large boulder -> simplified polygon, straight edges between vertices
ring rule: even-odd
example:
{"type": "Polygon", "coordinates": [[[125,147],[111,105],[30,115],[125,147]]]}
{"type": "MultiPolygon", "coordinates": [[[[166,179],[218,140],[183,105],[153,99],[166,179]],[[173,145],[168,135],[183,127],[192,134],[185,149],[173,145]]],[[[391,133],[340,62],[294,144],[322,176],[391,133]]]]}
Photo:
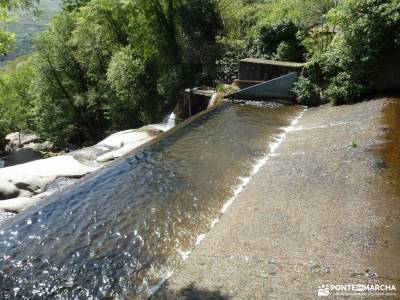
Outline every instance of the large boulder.
{"type": "Polygon", "coordinates": [[[33,142],[23,145],[23,148],[32,149],[38,151],[47,152],[51,152],[55,151],[55,147],[53,143],[48,141],[46,141],[42,143],[37,143],[33,142]]]}
{"type": "Polygon", "coordinates": [[[16,132],[6,135],[5,139],[7,142],[7,144],[5,148],[5,151],[9,152],[9,153],[23,147],[23,146],[27,144],[32,143],[40,142],[41,138],[38,134],[32,131],[28,132],[16,132]]]}
{"type": "Polygon", "coordinates": [[[31,206],[40,202],[47,197],[51,195],[51,193],[42,193],[31,198],[25,197],[19,197],[3,201],[0,201],[0,211],[18,213],[26,209],[31,206]]]}
{"type": "Polygon", "coordinates": [[[18,196],[19,194],[19,190],[15,185],[8,181],[1,179],[0,180],[0,200],[3,200],[13,198],[18,196]]]}
{"type": "MultiPolygon", "coordinates": [[[[62,178],[62,182],[70,178],[80,178],[87,174],[91,173],[104,166],[107,162],[120,157],[128,153],[154,138],[164,131],[170,129],[155,125],[151,125],[136,129],[128,130],[116,133],[110,136],[96,145],[66,154],[45,159],[41,159],[22,164],[0,169],[0,195],[4,201],[0,201],[0,210],[18,212],[37,202],[41,199],[39,195],[47,195],[58,190],[59,184],[52,185],[56,180],[62,178]]],[[[24,152],[28,149],[21,149],[17,152],[24,152]]]]}
{"type": "MultiPolygon", "coordinates": [[[[10,183],[20,191],[21,195],[31,194],[35,195],[44,192],[47,185],[55,180],[59,177],[81,177],[98,169],[100,167],[93,167],[84,165],[69,155],[64,155],[35,161],[28,163],[0,169],[0,177],[2,181],[10,183]]],[[[4,184],[3,195],[2,199],[7,199],[14,198],[20,194],[10,187],[12,186],[4,184]]]]}
{"type": "Polygon", "coordinates": [[[101,147],[105,149],[110,149],[110,150],[97,157],[96,161],[103,163],[116,159],[127,154],[142,145],[151,140],[162,132],[158,129],[150,126],[146,126],[139,129],[128,130],[116,133],[110,136],[96,145],[96,147],[101,147]]]}

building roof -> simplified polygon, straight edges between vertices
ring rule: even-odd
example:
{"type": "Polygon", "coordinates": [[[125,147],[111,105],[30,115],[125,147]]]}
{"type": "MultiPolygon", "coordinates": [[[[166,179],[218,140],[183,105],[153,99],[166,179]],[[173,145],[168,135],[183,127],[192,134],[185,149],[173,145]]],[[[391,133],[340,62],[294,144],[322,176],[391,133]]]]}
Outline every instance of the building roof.
{"type": "Polygon", "coordinates": [[[239,62],[245,62],[259,64],[272,65],[289,67],[300,68],[304,66],[306,64],[302,63],[288,62],[272,60],[257,59],[251,58],[245,58],[247,59],[243,59],[239,62]]]}

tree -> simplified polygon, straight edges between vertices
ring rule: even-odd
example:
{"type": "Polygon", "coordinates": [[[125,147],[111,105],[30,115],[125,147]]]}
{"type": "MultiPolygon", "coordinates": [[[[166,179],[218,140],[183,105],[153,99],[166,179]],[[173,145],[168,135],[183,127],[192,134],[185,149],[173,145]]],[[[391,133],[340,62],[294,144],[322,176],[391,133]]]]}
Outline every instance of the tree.
{"type": "Polygon", "coordinates": [[[305,49],[299,37],[298,38],[299,28],[291,21],[284,21],[273,25],[265,24],[259,25],[256,30],[255,36],[251,39],[249,43],[252,50],[252,56],[270,59],[275,58],[283,60],[296,61],[300,62],[304,60],[305,49]]]}
{"type": "Polygon", "coordinates": [[[11,12],[19,8],[27,9],[33,6],[32,0],[2,0],[0,3],[0,55],[3,55],[12,50],[13,46],[15,42],[15,34],[6,31],[5,27],[9,22],[14,20],[16,16],[13,16],[11,12]]]}
{"type": "Polygon", "coordinates": [[[107,79],[111,86],[117,97],[112,101],[107,104],[107,113],[114,126],[119,129],[133,128],[139,125],[149,123],[156,120],[159,115],[161,107],[160,96],[157,91],[157,70],[153,60],[147,61],[137,55],[128,47],[114,54],[107,73],[107,79]]]}
{"type": "MultiPolygon", "coordinates": [[[[38,65],[38,77],[35,84],[35,93],[38,99],[36,104],[39,115],[38,124],[45,136],[56,137],[59,132],[66,132],[61,128],[75,128],[67,131],[72,135],[60,134],[66,138],[63,142],[72,141],[80,143],[86,140],[95,141],[101,137],[105,127],[104,119],[100,111],[101,109],[96,96],[96,80],[80,63],[76,56],[77,50],[76,46],[71,42],[77,21],[73,15],[67,14],[62,14],[55,18],[47,31],[40,35],[35,44],[39,52],[38,65]],[[60,114],[58,119],[56,114],[60,114]]],[[[57,136],[57,142],[62,142],[57,136]]]]}
{"type": "Polygon", "coordinates": [[[63,9],[70,12],[80,9],[83,5],[84,6],[90,2],[90,0],[64,0],[62,1],[63,9]]]}
{"type": "Polygon", "coordinates": [[[390,87],[393,80],[399,77],[400,60],[398,56],[400,49],[400,2],[396,0],[366,0],[362,1],[348,0],[343,0],[337,7],[328,14],[334,19],[335,24],[340,30],[325,53],[315,55],[307,65],[304,73],[313,83],[317,84],[324,90],[327,97],[333,104],[343,104],[357,102],[368,93],[390,87]],[[385,74],[390,73],[390,78],[385,74]]]}
{"type": "Polygon", "coordinates": [[[182,43],[182,49],[184,63],[185,77],[193,80],[187,83],[198,85],[206,83],[210,83],[215,79],[216,73],[216,61],[222,54],[220,46],[217,42],[217,37],[221,36],[223,32],[223,25],[221,16],[220,16],[216,2],[212,0],[190,0],[179,8],[180,19],[183,36],[182,43]]]}
{"type": "Polygon", "coordinates": [[[13,73],[0,75],[0,140],[2,140],[5,135],[11,132],[25,130],[33,127],[33,121],[31,111],[33,98],[31,96],[29,92],[31,83],[35,75],[34,68],[32,64],[26,62],[19,64],[17,69],[13,73]]]}

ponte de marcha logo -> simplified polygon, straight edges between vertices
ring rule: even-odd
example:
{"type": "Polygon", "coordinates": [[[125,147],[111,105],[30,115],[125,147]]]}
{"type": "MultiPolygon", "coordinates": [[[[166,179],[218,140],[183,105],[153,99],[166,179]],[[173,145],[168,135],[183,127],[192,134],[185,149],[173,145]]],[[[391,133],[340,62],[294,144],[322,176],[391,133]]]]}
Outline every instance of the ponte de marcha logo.
{"type": "Polygon", "coordinates": [[[330,289],[329,285],[322,285],[318,287],[318,296],[324,297],[325,296],[329,296],[330,294],[330,289]]]}
{"type": "Polygon", "coordinates": [[[331,295],[342,296],[397,296],[396,286],[392,284],[326,284],[318,286],[317,295],[320,297],[327,297],[331,295]]]}

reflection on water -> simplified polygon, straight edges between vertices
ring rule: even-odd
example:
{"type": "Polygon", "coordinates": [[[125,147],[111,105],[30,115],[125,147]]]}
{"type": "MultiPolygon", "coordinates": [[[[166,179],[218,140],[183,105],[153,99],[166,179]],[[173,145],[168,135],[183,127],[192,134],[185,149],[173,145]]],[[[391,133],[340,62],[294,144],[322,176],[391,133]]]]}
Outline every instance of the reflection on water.
{"type": "Polygon", "coordinates": [[[218,215],[225,203],[233,194],[234,187],[241,183],[239,177],[249,175],[255,162],[267,154],[268,145],[299,112],[301,108],[291,107],[270,108],[245,105],[225,105],[150,147],[117,163],[77,186],[74,190],[39,209],[30,213],[4,228],[0,235],[0,285],[3,289],[3,296],[26,298],[38,297],[63,298],[100,298],[104,297],[125,298],[145,297],[149,289],[158,283],[166,273],[175,268],[182,260],[181,254],[193,248],[199,235],[208,231],[211,223],[218,215]]]}

